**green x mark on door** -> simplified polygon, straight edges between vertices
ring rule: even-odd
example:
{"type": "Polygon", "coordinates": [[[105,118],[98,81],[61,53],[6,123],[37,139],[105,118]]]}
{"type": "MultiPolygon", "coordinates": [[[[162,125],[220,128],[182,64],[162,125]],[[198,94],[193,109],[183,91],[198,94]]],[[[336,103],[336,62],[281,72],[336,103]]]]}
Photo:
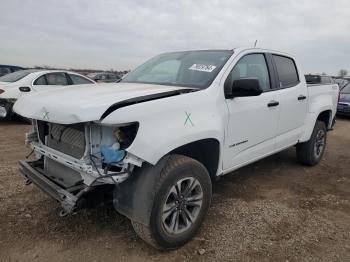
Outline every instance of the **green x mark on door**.
{"type": "Polygon", "coordinates": [[[184,124],[185,127],[188,122],[193,126],[194,126],[194,125],[191,119],[191,113],[188,113],[186,110],[185,112],[186,118],[184,124]]]}
{"type": "Polygon", "coordinates": [[[45,110],[43,113],[43,119],[45,119],[49,120],[49,112],[45,110]]]}

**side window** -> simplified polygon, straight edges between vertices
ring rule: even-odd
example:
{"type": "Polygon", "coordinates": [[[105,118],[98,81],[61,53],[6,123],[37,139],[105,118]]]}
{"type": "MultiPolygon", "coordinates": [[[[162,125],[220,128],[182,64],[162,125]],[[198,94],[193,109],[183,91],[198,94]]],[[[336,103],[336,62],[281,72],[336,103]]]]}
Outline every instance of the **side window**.
{"type": "Polygon", "coordinates": [[[50,85],[68,85],[68,83],[67,79],[65,75],[65,73],[48,73],[50,74],[46,74],[47,84],[50,85]]]}
{"type": "Polygon", "coordinates": [[[273,58],[277,68],[278,77],[280,82],[280,87],[285,88],[285,87],[289,87],[297,85],[299,83],[299,79],[296,66],[293,60],[293,59],[286,57],[277,55],[273,55],[273,58]]]}
{"type": "Polygon", "coordinates": [[[257,78],[259,82],[261,88],[265,91],[270,90],[270,81],[269,74],[264,54],[251,54],[247,55],[240,59],[231,72],[226,81],[230,81],[230,85],[232,85],[234,81],[243,78],[257,78]]]}
{"type": "Polygon", "coordinates": [[[71,74],[69,74],[69,76],[71,79],[73,83],[73,85],[82,84],[91,84],[94,82],[92,82],[87,79],[77,75],[71,74]]]}
{"type": "Polygon", "coordinates": [[[34,85],[47,85],[46,79],[44,74],[43,76],[42,76],[35,80],[34,85]]]}

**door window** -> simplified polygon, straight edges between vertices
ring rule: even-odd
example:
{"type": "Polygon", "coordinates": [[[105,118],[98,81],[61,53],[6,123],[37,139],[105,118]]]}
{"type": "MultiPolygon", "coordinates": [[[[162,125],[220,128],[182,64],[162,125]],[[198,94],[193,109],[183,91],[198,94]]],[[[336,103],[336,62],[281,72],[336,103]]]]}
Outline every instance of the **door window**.
{"type": "Polygon", "coordinates": [[[36,81],[35,79],[34,85],[47,85],[46,79],[44,74],[43,76],[39,77],[36,81]]]}
{"type": "Polygon", "coordinates": [[[276,65],[277,69],[278,76],[280,83],[280,87],[282,88],[291,87],[296,85],[299,83],[299,79],[297,71],[297,69],[293,60],[293,59],[286,57],[277,55],[273,55],[273,59],[276,65]]]}
{"type": "Polygon", "coordinates": [[[233,81],[243,78],[256,78],[259,82],[260,86],[264,92],[271,89],[270,84],[270,78],[264,54],[249,54],[240,59],[231,72],[226,81],[230,81],[229,82],[230,87],[233,83],[233,81]]]}
{"type": "Polygon", "coordinates": [[[68,85],[68,83],[67,79],[65,75],[65,73],[48,73],[50,74],[46,74],[47,84],[50,85],[68,85]]]}

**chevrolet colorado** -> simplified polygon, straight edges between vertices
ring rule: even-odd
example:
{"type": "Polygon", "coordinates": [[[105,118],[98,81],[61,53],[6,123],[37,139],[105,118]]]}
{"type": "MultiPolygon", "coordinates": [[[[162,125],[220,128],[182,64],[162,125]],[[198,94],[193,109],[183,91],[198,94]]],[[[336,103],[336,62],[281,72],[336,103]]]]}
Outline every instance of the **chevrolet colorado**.
{"type": "Polygon", "coordinates": [[[148,243],[159,249],[174,249],[188,242],[197,232],[210,206],[213,180],[248,164],[295,145],[297,158],[303,164],[314,166],[320,161],[325,151],[327,132],[334,125],[339,89],[336,84],[307,86],[304,75],[293,56],[282,52],[253,48],[238,48],[231,50],[209,50],[166,53],[153,58],[125,76],[120,83],[111,84],[85,85],[38,92],[21,97],[14,105],[15,112],[24,117],[33,119],[33,132],[26,134],[26,141],[36,154],[36,160],[20,161],[21,173],[27,180],[27,184],[33,183],[62,204],[62,216],[72,212],[94,200],[94,191],[109,192],[116,210],[130,219],[137,234],[148,243]]]}

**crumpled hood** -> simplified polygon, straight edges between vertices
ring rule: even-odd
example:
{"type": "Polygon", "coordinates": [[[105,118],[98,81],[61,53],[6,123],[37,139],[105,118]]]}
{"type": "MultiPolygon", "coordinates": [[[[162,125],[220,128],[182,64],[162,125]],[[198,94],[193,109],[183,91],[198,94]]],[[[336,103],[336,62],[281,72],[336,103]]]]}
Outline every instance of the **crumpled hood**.
{"type": "Polygon", "coordinates": [[[16,113],[24,117],[29,118],[64,124],[71,124],[75,123],[99,120],[105,111],[114,104],[130,99],[150,95],[179,90],[187,88],[159,85],[128,83],[114,83],[110,84],[103,84],[85,85],[69,86],[52,90],[39,91],[22,97],[18,99],[13,108],[16,113]]]}

